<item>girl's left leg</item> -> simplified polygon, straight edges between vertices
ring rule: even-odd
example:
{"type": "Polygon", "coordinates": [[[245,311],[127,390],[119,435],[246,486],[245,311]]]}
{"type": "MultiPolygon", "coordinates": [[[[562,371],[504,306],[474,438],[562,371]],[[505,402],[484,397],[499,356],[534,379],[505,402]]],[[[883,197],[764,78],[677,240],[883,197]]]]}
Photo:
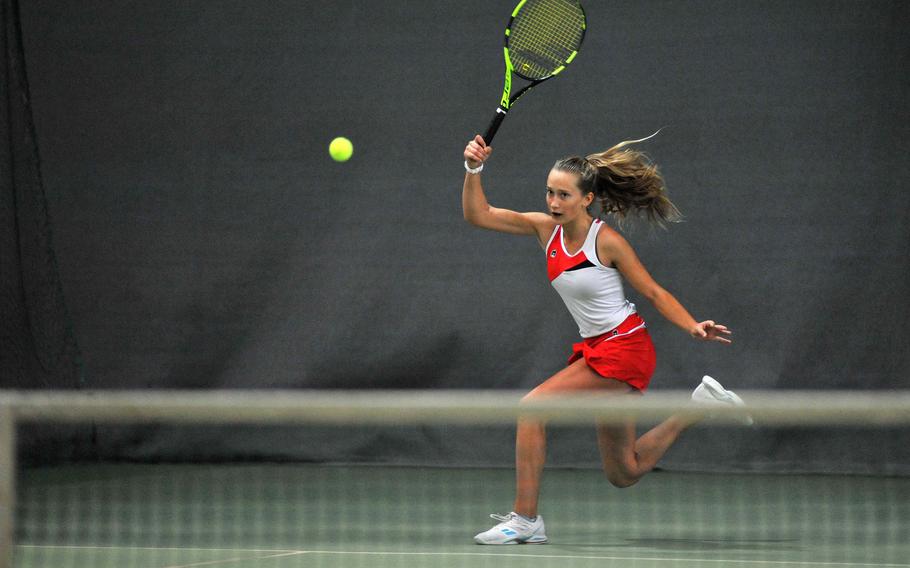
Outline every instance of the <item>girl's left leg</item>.
{"type": "Polygon", "coordinates": [[[609,481],[614,485],[621,488],[632,486],[652,469],[684,430],[696,423],[698,419],[671,416],[636,440],[636,427],[634,421],[628,421],[622,424],[598,424],[597,431],[598,443],[604,471],[609,481]]]}

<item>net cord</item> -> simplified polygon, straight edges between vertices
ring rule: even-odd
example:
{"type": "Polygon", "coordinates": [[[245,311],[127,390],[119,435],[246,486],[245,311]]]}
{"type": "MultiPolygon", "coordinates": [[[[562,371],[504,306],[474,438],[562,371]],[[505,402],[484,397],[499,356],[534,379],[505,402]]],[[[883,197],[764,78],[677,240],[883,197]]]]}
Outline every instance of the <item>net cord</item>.
{"type": "MultiPolygon", "coordinates": [[[[702,418],[709,409],[713,421],[734,423],[742,420],[744,409],[727,406],[707,408],[692,402],[688,391],[653,391],[642,397],[589,394],[552,397],[521,403],[525,391],[490,390],[318,391],[301,390],[111,391],[0,391],[0,412],[11,416],[18,422],[86,422],[279,423],[370,424],[510,424],[520,417],[540,419],[559,424],[589,424],[591,420],[610,422],[661,420],[672,414],[702,418]]],[[[831,424],[869,426],[910,424],[910,390],[896,391],[737,391],[746,402],[748,414],[760,425],[798,425],[831,424]]]]}

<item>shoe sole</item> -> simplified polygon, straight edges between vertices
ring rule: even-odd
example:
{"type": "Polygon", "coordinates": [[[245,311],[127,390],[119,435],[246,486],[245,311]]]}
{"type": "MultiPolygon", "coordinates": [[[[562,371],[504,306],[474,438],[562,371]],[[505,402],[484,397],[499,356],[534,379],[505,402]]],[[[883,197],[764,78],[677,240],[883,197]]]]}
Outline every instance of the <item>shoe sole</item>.
{"type": "Polygon", "coordinates": [[[512,541],[504,542],[490,543],[475,539],[475,543],[479,545],[490,545],[494,546],[503,545],[516,545],[527,544],[532,545],[543,544],[547,544],[549,540],[537,541],[512,541]]]}

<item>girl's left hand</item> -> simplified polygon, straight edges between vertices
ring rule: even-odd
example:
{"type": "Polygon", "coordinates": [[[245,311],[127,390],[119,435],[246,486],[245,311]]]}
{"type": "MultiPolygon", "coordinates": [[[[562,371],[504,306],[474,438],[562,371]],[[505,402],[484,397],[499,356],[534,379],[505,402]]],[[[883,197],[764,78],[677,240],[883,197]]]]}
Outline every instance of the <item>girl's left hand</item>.
{"type": "Polygon", "coordinates": [[[697,323],[690,332],[695,339],[707,341],[715,341],[729,344],[733,342],[724,336],[733,334],[726,326],[720,324],[716,324],[712,319],[697,323]]]}

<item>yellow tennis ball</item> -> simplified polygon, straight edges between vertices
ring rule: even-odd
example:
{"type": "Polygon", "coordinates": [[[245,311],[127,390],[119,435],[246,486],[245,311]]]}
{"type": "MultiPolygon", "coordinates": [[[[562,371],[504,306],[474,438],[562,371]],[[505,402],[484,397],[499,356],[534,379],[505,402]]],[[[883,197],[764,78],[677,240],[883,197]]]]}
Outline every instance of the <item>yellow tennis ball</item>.
{"type": "Polygon", "coordinates": [[[337,137],[332,140],[329,146],[329,151],[331,158],[338,162],[344,162],[351,158],[353,151],[353,147],[352,143],[348,138],[342,137],[337,137]]]}

